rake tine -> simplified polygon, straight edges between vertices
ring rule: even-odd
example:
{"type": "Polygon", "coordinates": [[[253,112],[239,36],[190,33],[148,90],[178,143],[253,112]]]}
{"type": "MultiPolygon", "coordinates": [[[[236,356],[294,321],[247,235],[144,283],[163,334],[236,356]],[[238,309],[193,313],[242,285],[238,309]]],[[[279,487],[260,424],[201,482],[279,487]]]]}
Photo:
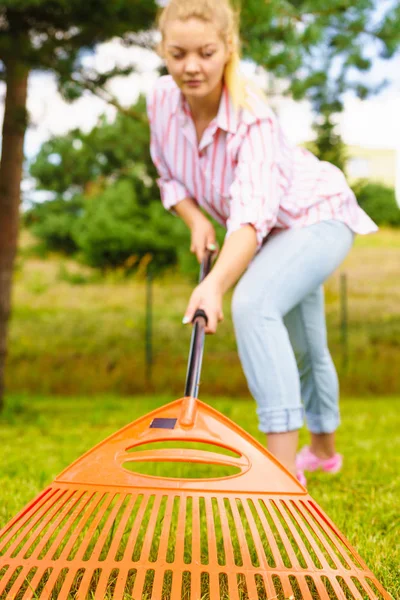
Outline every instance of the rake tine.
{"type": "MultiPolygon", "coordinates": [[[[55,584],[58,578],[59,574],[59,570],[54,568],[51,573],[44,587],[40,593],[40,597],[44,599],[48,599],[55,584]]],[[[28,598],[29,594],[36,600],[37,596],[35,593],[37,587],[44,574],[43,572],[39,580],[35,583],[33,579],[29,582],[26,590],[22,598],[28,598]]],[[[29,571],[27,575],[29,575],[30,569],[29,571]]]]}
{"type": "Polygon", "coordinates": [[[108,557],[118,562],[122,562],[122,558],[120,561],[117,561],[117,556],[118,550],[120,546],[123,535],[136,501],[137,497],[138,496],[131,494],[125,496],[124,502],[129,495],[129,500],[125,508],[117,529],[113,537],[108,553],[108,557]]]}
{"type": "MultiPolygon", "coordinates": [[[[80,563],[85,562],[83,559],[90,545],[92,539],[105,514],[113,499],[113,494],[106,493],[101,497],[102,504],[97,512],[86,533],[84,539],[77,550],[74,558],[74,562],[79,562],[80,563]]],[[[78,539],[74,535],[75,541],[78,539]]],[[[94,549],[93,547],[92,553],[94,549]]]]}
{"type": "MultiPolygon", "coordinates": [[[[18,547],[30,531],[35,527],[44,519],[42,523],[42,528],[49,523],[55,514],[71,499],[74,494],[73,490],[68,493],[64,491],[56,497],[52,503],[50,508],[46,510],[44,506],[42,506],[40,511],[35,512],[35,519],[27,526],[29,527],[19,532],[18,536],[7,551],[7,555],[12,557],[12,556],[18,547]],[[64,500],[63,504],[57,504],[61,501],[64,500]]],[[[23,555],[28,547],[32,544],[33,539],[37,536],[38,531],[35,530],[32,535],[25,542],[23,547],[19,549],[18,554],[23,555]]]]}
{"type": "Polygon", "coordinates": [[[282,570],[286,568],[283,562],[282,556],[277,544],[275,537],[268,521],[261,506],[261,502],[267,509],[265,502],[261,498],[257,498],[254,502],[254,506],[257,514],[261,522],[269,544],[276,566],[276,570],[282,570]]]}
{"type": "Polygon", "coordinates": [[[226,560],[226,566],[235,565],[235,560],[233,547],[231,537],[229,534],[230,530],[224,504],[222,499],[219,496],[217,500],[223,535],[224,544],[226,560]],[[226,539],[228,536],[228,542],[226,539]]]}
{"type": "Polygon", "coordinates": [[[124,553],[124,559],[128,560],[132,560],[132,558],[136,542],[141,526],[147,505],[150,497],[143,494],[141,499],[140,504],[132,529],[130,530],[124,553]]]}
{"type": "Polygon", "coordinates": [[[151,512],[150,519],[147,526],[142,546],[141,557],[148,562],[153,541],[154,533],[156,528],[156,524],[161,506],[162,498],[161,496],[157,496],[152,507],[151,512]]]}
{"type": "MultiPolygon", "coordinates": [[[[23,567],[19,574],[14,581],[8,592],[8,596],[12,594],[15,598],[26,577],[29,571],[29,569],[25,569],[23,567]]],[[[10,582],[12,578],[12,577],[15,573],[15,570],[12,575],[8,580],[8,582],[10,582]]]]}
{"type": "Polygon", "coordinates": [[[87,503],[87,501],[82,504],[82,499],[86,492],[82,492],[73,502],[71,506],[66,507],[59,515],[46,534],[38,544],[33,552],[30,556],[31,560],[37,560],[46,545],[67,515],[72,509],[72,512],[64,525],[57,534],[50,547],[46,552],[46,554],[50,552],[51,548],[59,545],[67,532],[78,516],[84,509],[87,503]]]}
{"type": "Polygon", "coordinates": [[[72,586],[78,571],[78,568],[75,564],[74,567],[69,570],[67,574],[65,579],[58,597],[57,600],[69,600],[69,598],[68,597],[72,586]]]}
{"type": "Polygon", "coordinates": [[[52,498],[60,491],[58,490],[48,490],[47,493],[43,493],[39,498],[34,501],[33,505],[24,510],[21,514],[17,515],[4,529],[0,538],[1,545],[0,548],[0,552],[14,536],[16,532],[22,530],[30,519],[34,517],[49,501],[52,498]]]}
{"type": "Polygon", "coordinates": [[[132,592],[132,598],[136,599],[141,600],[143,594],[146,575],[146,569],[143,567],[138,567],[133,589],[132,592]]]}
{"type": "MultiPolygon", "coordinates": [[[[310,520],[306,518],[300,506],[300,503],[291,502],[291,507],[285,502],[285,506],[299,526],[303,534],[306,538],[322,566],[323,569],[330,570],[331,568],[324,554],[320,549],[316,541],[318,539],[335,566],[337,562],[337,557],[334,559],[331,552],[325,546],[310,522],[310,520]],[[313,532],[316,538],[314,539],[310,533],[307,525],[307,523],[313,532]],[[293,507],[299,511],[300,515],[297,516],[293,507]],[[299,517],[303,519],[304,523],[299,521],[299,517]]],[[[312,558],[309,552],[306,553],[312,558]]]]}
{"type": "Polygon", "coordinates": [[[171,600],[175,600],[176,597],[176,599],[181,598],[182,583],[183,575],[182,577],[182,572],[177,570],[173,571],[172,579],[171,596],[171,600]]]}
{"type": "Polygon", "coordinates": [[[232,600],[240,600],[238,587],[237,582],[237,577],[236,573],[228,572],[228,581],[229,599],[232,600]]]}
{"type": "MultiPolygon", "coordinates": [[[[357,599],[363,600],[363,596],[357,587],[354,583],[351,577],[348,577],[346,581],[346,583],[354,597],[357,599]]],[[[361,585],[361,583],[359,580],[359,584],[361,585]]]]}
{"type": "Polygon", "coordinates": [[[174,504],[174,496],[168,496],[163,520],[160,533],[160,542],[158,550],[158,562],[162,562],[166,561],[167,557],[169,536],[169,528],[172,521],[173,510],[174,504]]]}
{"type": "MultiPolygon", "coordinates": [[[[106,598],[106,591],[108,586],[109,578],[111,571],[108,567],[108,569],[104,568],[100,573],[99,578],[94,597],[102,600],[106,598]]],[[[87,593],[87,589],[83,588],[82,591],[87,593]]]]}
{"type": "Polygon", "coordinates": [[[249,598],[252,598],[257,599],[258,595],[256,583],[255,579],[253,574],[249,574],[245,576],[245,580],[248,594],[249,598]]]}
{"type": "MultiPolygon", "coordinates": [[[[93,492],[90,496],[87,503],[83,508],[81,512],[82,516],[79,523],[61,551],[58,557],[58,560],[63,561],[68,557],[77,540],[80,536],[90,517],[96,509],[102,497],[98,496],[97,499],[97,503],[95,497],[97,492],[93,492]]],[[[61,539],[60,542],[54,544],[54,548],[52,554],[52,558],[54,561],[54,556],[56,555],[60,546],[64,542],[61,539]]]]}
{"type": "Polygon", "coordinates": [[[289,578],[288,574],[280,574],[279,577],[282,587],[285,599],[290,597],[293,596],[293,589],[289,580],[289,578]]]}
{"type": "MultiPolygon", "coordinates": [[[[103,526],[99,536],[92,550],[91,555],[92,560],[96,561],[100,561],[100,557],[103,551],[104,546],[112,528],[115,520],[120,509],[123,503],[124,498],[121,494],[116,501],[103,526]]],[[[109,549],[105,558],[106,559],[109,552],[109,549]]],[[[114,496],[113,500],[116,498],[114,496]]]]}
{"type": "MultiPolygon", "coordinates": [[[[214,519],[212,504],[212,500],[209,498],[205,498],[205,509],[206,523],[207,533],[206,540],[207,538],[208,556],[209,564],[217,565],[221,562],[218,559],[217,542],[216,529],[216,525],[214,519]]],[[[224,541],[224,547],[225,545],[225,539],[224,541]]],[[[225,555],[226,557],[226,550],[225,555]]]]}
{"type": "MultiPolygon", "coordinates": [[[[155,569],[155,572],[153,584],[152,598],[155,600],[161,600],[162,596],[163,587],[164,579],[164,573],[162,569],[155,569]]],[[[117,600],[122,597],[122,595],[118,595],[116,590],[114,595],[117,600]]]]}
{"type": "MultiPolygon", "coordinates": [[[[78,590],[75,596],[75,600],[86,600],[88,593],[89,587],[92,580],[93,574],[93,570],[91,569],[86,569],[86,570],[83,576],[78,590]]],[[[97,593],[97,590],[98,586],[97,586],[96,591],[97,593]]]]}

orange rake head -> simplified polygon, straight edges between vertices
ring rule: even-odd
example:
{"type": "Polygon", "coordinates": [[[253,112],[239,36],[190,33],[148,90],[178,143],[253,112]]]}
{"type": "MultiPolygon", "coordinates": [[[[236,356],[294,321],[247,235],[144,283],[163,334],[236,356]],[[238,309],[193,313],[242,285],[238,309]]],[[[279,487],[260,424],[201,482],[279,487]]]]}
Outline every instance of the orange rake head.
{"type": "Polygon", "coordinates": [[[206,600],[329,599],[390,598],[348,542],[298,482],[252,437],[228,419],[208,406],[191,398],[184,398],[157,410],[119,431],[72,464],[35,500],[2,530],[0,537],[0,599],[21,599],[32,598],[65,600],[69,599],[206,600]],[[162,477],[139,474],[137,465],[150,462],[190,463],[193,470],[196,465],[217,465],[236,470],[236,474],[206,479],[162,477]],[[186,448],[189,442],[203,445],[202,450],[186,448]],[[163,449],[152,449],[155,442],[163,443],[163,449]]]}
{"type": "MultiPolygon", "coordinates": [[[[347,541],[294,477],[250,435],[221,414],[197,400],[206,318],[200,311],[195,318],[185,397],[157,410],[122,429],[76,461],[0,532],[0,600],[105,600],[277,600],[391,599],[347,541]],[[172,463],[173,471],[167,477],[140,473],[140,464],[172,463]],[[216,477],[210,477],[210,470],[216,467],[231,471],[216,477]],[[191,469],[180,477],[177,471],[183,463],[191,469]],[[199,476],[199,468],[206,468],[206,479],[199,476]]],[[[209,268],[209,256],[202,270],[202,277],[209,268]]]]}

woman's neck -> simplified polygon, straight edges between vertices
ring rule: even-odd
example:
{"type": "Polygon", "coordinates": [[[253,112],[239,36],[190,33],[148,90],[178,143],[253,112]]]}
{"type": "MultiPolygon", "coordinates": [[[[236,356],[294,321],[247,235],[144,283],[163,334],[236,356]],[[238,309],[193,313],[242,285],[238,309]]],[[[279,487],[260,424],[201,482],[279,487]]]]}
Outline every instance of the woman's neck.
{"type": "Polygon", "coordinates": [[[221,97],[223,89],[223,83],[221,82],[208,96],[201,98],[187,98],[188,103],[194,120],[203,122],[207,121],[211,122],[218,114],[221,97]]]}

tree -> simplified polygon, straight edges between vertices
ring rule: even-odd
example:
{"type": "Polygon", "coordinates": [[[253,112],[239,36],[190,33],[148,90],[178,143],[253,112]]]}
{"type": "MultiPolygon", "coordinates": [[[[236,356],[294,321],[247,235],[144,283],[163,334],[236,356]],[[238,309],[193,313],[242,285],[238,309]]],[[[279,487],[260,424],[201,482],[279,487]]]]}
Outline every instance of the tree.
{"type": "Polygon", "coordinates": [[[335,165],[345,172],[347,159],[346,147],[341,137],[336,131],[336,125],[332,119],[332,114],[326,112],[325,114],[317,115],[316,119],[313,125],[313,129],[316,134],[315,140],[306,146],[321,160],[327,161],[335,165]]]}
{"type": "Polygon", "coordinates": [[[366,85],[363,75],[369,71],[376,57],[389,59],[400,49],[400,0],[391,0],[379,3],[375,0],[329,0],[270,0],[263,2],[256,0],[246,0],[242,9],[242,31],[244,55],[251,58],[276,77],[288,81],[287,91],[295,99],[308,98],[318,119],[315,124],[317,153],[322,159],[331,160],[333,155],[335,164],[342,164],[340,137],[336,134],[332,117],[343,110],[344,93],[353,90],[361,99],[380,90],[385,82],[381,81],[373,85],[366,85]]]}
{"type": "Polygon", "coordinates": [[[61,136],[53,136],[43,144],[39,152],[30,165],[30,174],[36,181],[36,189],[53,192],[55,196],[67,199],[77,192],[82,193],[87,191],[101,180],[105,182],[137,170],[148,183],[148,191],[143,190],[143,202],[147,203],[157,195],[155,181],[157,174],[150,156],[150,133],[146,115],[145,99],[141,96],[135,105],[129,110],[138,116],[133,119],[129,114],[117,113],[115,120],[111,121],[104,116],[99,117],[97,124],[87,133],[77,128],[61,136]]]}
{"type": "Polygon", "coordinates": [[[6,83],[6,95],[2,142],[2,156],[0,166],[0,409],[3,403],[7,326],[9,317],[13,266],[17,245],[21,177],[22,173],[24,136],[28,122],[26,106],[28,77],[30,72],[37,69],[50,70],[56,74],[60,88],[65,97],[72,100],[78,97],[85,89],[105,91],[105,85],[111,77],[129,71],[116,69],[104,73],[86,72],[81,60],[84,52],[93,51],[96,45],[117,36],[122,38],[150,28],[156,9],[155,0],[122,0],[115,2],[99,0],[3,0],[0,7],[0,77],[6,83]]]}

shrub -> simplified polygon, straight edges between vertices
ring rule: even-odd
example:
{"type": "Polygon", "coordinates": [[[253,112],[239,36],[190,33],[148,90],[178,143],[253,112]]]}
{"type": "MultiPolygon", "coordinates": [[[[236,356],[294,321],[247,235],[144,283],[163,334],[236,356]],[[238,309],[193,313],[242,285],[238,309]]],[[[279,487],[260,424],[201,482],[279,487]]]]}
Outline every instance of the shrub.
{"type": "Polygon", "coordinates": [[[394,190],[381,184],[370,182],[362,181],[357,184],[353,188],[360,205],[371,218],[379,225],[386,225],[400,227],[400,209],[397,204],[394,190]]]}
{"type": "Polygon", "coordinates": [[[181,244],[189,244],[188,233],[182,221],[167,214],[160,201],[153,201],[146,208],[140,205],[135,189],[129,179],[118,181],[96,196],[85,198],[84,213],[75,226],[73,233],[75,241],[86,262],[92,266],[102,268],[123,266],[127,264],[133,267],[137,265],[144,256],[151,255],[154,267],[158,269],[178,263],[178,249],[181,244]]]}
{"type": "Polygon", "coordinates": [[[81,196],[76,196],[70,200],[65,200],[61,198],[35,204],[31,209],[26,212],[23,218],[25,224],[31,229],[32,233],[40,239],[48,250],[54,250],[69,254],[76,252],[77,246],[72,233],[77,221],[83,215],[83,200],[81,196]]]}

